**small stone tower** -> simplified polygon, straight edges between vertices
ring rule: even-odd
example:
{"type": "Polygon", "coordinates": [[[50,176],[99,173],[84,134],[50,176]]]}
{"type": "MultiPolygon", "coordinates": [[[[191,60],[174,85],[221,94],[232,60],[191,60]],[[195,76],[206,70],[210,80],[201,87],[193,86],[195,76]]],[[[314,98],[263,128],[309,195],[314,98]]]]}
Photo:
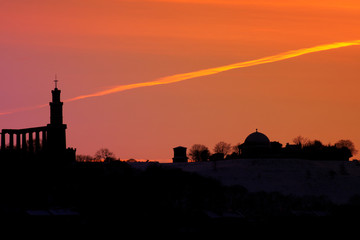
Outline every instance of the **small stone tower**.
{"type": "Polygon", "coordinates": [[[187,148],[185,147],[180,146],[173,148],[174,152],[173,163],[184,162],[188,162],[188,158],[186,152],[187,148]]]}

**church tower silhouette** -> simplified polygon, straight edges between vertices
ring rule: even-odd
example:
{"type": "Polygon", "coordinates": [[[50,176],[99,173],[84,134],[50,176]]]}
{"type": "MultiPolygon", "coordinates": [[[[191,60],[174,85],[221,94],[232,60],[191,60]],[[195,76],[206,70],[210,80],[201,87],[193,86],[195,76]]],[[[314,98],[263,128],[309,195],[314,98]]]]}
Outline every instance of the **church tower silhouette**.
{"type": "Polygon", "coordinates": [[[61,91],[57,87],[57,80],[55,80],[55,87],[52,91],[52,102],[49,103],[50,107],[50,124],[47,125],[48,129],[47,142],[47,146],[48,150],[53,154],[63,154],[66,150],[66,131],[67,125],[63,123],[63,102],[61,102],[60,97],[61,91]]]}

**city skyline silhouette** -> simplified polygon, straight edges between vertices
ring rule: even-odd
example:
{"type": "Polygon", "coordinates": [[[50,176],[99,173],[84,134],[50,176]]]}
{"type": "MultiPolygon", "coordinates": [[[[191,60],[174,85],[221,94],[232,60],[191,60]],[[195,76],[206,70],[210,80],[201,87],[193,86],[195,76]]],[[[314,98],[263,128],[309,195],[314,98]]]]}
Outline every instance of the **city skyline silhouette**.
{"type": "Polygon", "coordinates": [[[27,1],[1,1],[0,8],[0,59],[0,161],[0,229],[14,236],[18,233],[31,237],[31,233],[69,234],[79,233],[83,236],[97,232],[104,238],[107,233],[112,237],[165,235],[169,237],[180,235],[259,237],[278,235],[307,237],[339,234],[343,237],[357,230],[360,211],[360,140],[359,55],[360,2],[353,0],[336,1],[228,0],[179,0],[93,1],[67,0],[54,2],[45,0],[27,1]]]}
{"type": "MultiPolygon", "coordinates": [[[[0,127],[11,129],[20,129],[46,125],[48,114],[46,92],[55,85],[50,81],[57,72],[63,100],[105,91],[121,85],[126,86],[150,82],[163,77],[209,69],[276,55],[287,51],[357,39],[359,3],[349,0],[346,4],[305,2],[255,1],[250,5],[243,1],[154,1],[142,0],[129,4],[123,2],[107,3],[96,0],[91,5],[78,1],[53,4],[40,0],[36,4],[13,2],[4,3],[1,10],[3,21],[8,24],[0,26],[4,36],[0,41],[3,57],[0,75],[2,82],[0,88],[1,113],[36,106],[33,110],[0,116],[0,127]]],[[[244,141],[247,135],[257,128],[283,144],[291,143],[293,138],[300,135],[313,140],[318,139],[325,144],[333,144],[341,139],[351,139],[356,147],[360,146],[360,134],[357,91],[359,84],[357,79],[359,47],[352,46],[309,54],[277,62],[199,77],[192,80],[122,92],[97,98],[89,98],[67,104],[64,120],[69,128],[78,130],[69,132],[67,139],[69,146],[76,146],[78,154],[94,154],[99,148],[107,148],[123,159],[145,159],[171,162],[173,147],[180,145],[190,147],[194,144],[201,143],[211,148],[220,140],[234,145],[244,141]]]]}
{"type": "MultiPolygon", "coordinates": [[[[111,89],[87,95],[83,95],[65,100],[65,102],[70,102],[90,98],[102,96],[135,88],[160,85],[173,83],[203,76],[215,74],[238,68],[249,67],[256,65],[275,62],[299,56],[310,53],[357,45],[360,45],[360,40],[356,40],[357,41],[342,42],[322,45],[309,48],[290,51],[280,54],[255,60],[209,69],[202,70],[189,73],[173,75],[174,76],[165,77],[151,82],[116,86],[111,89]]],[[[2,149],[5,149],[5,138],[6,134],[10,134],[9,146],[12,150],[14,147],[14,135],[17,135],[17,145],[20,150],[20,145],[21,137],[23,142],[26,140],[25,134],[30,134],[29,136],[30,146],[33,142],[32,132],[36,133],[35,151],[39,149],[39,132],[43,132],[43,140],[48,132],[50,132],[50,142],[52,142],[52,133],[48,129],[44,130],[39,128],[40,129],[33,129],[26,132],[26,130],[18,131],[17,130],[5,129],[1,142],[3,146],[2,149]]],[[[60,92],[57,87],[58,79],[56,73],[54,83],[56,88],[52,91],[53,97],[53,102],[51,105],[51,117],[51,122],[62,122],[62,108],[60,109],[62,102],[60,104],[60,92]],[[60,105],[57,108],[54,101],[58,101],[60,105]],[[56,120],[57,117],[60,120],[56,120]]],[[[0,113],[0,115],[6,115],[24,111],[28,111],[43,107],[46,105],[39,105],[37,106],[21,108],[14,110],[0,113]]],[[[58,142],[58,145],[62,145],[65,146],[65,139],[62,143],[58,142]]],[[[50,129],[53,123],[47,126],[50,129]]],[[[49,145],[53,147],[54,143],[49,145]]],[[[66,134],[58,134],[58,136],[66,134]]],[[[45,144],[45,139],[42,143],[45,144]]],[[[66,128],[66,125],[62,125],[66,128]]],[[[26,148],[26,146],[22,148],[26,148]]]]}

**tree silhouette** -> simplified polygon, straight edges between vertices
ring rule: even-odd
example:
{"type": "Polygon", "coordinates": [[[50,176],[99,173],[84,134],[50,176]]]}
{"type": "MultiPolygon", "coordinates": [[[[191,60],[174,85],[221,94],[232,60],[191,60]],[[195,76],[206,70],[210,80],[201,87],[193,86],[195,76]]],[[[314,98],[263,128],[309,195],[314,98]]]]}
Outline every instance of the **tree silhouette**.
{"type": "Polygon", "coordinates": [[[240,156],[240,148],[242,144],[240,143],[238,143],[233,146],[232,147],[232,155],[233,155],[236,156],[234,155],[240,156]]]}
{"type": "Polygon", "coordinates": [[[192,160],[196,162],[203,161],[207,161],[210,155],[210,151],[209,150],[205,145],[199,144],[194,144],[190,149],[189,151],[189,155],[192,160]]]}
{"type": "Polygon", "coordinates": [[[214,148],[214,153],[221,153],[225,156],[229,154],[230,154],[231,148],[231,144],[223,142],[224,141],[221,141],[215,145],[214,148]]]}
{"type": "Polygon", "coordinates": [[[304,146],[309,144],[310,142],[311,141],[307,138],[303,137],[300,135],[298,136],[293,139],[293,143],[297,145],[304,146]]]}
{"type": "Polygon", "coordinates": [[[351,153],[353,155],[357,154],[358,151],[355,148],[354,143],[350,140],[340,140],[334,145],[338,148],[347,148],[351,153]]]}
{"type": "Polygon", "coordinates": [[[115,156],[113,152],[109,151],[110,150],[106,148],[102,148],[98,150],[95,154],[95,160],[103,160],[104,162],[108,162],[114,160],[115,158],[115,156]]]}
{"type": "Polygon", "coordinates": [[[319,150],[323,148],[324,146],[320,140],[313,140],[315,141],[310,141],[312,142],[308,143],[309,147],[312,147],[313,149],[317,149],[319,150]]]}

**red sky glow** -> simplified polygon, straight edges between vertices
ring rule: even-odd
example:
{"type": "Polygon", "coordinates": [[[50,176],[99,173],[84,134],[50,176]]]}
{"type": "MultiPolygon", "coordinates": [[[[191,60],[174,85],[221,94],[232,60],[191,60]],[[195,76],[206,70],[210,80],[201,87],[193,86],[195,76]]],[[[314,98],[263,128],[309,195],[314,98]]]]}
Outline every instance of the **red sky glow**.
{"type": "Polygon", "coordinates": [[[63,100],[114,90],[121,86],[138,86],[145,83],[159,83],[157,87],[142,87],[135,90],[66,102],[64,106],[64,122],[68,125],[66,145],[77,148],[77,153],[93,155],[98,148],[107,147],[123,160],[131,158],[169,161],[172,157],[172,148],[180,145],[188,147],[199,142],[212,149],[217,142],[224,141],[233,144],[242,143],[247,136],[257,128],[272,140],[285,144],[298,135],[332,144],[341,139],[350,139],[355,143],[355,147],[360,150],[360,115],[357,110],[360,105],[358,95],[360,62],[359,32],[360,26],[360,3],[356,1],[297,1],[263,0],[247,1],[221,0],[106,0],[73,1],[15,0],[0,2],[0,48],[1,52],[0,77],[0,126],[7,129],[41,126],[49,123],[49,109],[43,105],[50,101],[54,77],[57,73],[63,100]],[[310,54],[289,58],[285,61],[274,61],[270,64],[255,64],[251,67],[216,74],[190,75],[191,81],[174,81],[167,85],[160,81],[172,81],[174,76],[231,66],[235,63],[242,63],[295,50],[311,48],[324,45],[333,46],[327,51],[314,51],[310,54]],[[331,43],[352,42],[351,46],[337,48],[331,43]]]}

